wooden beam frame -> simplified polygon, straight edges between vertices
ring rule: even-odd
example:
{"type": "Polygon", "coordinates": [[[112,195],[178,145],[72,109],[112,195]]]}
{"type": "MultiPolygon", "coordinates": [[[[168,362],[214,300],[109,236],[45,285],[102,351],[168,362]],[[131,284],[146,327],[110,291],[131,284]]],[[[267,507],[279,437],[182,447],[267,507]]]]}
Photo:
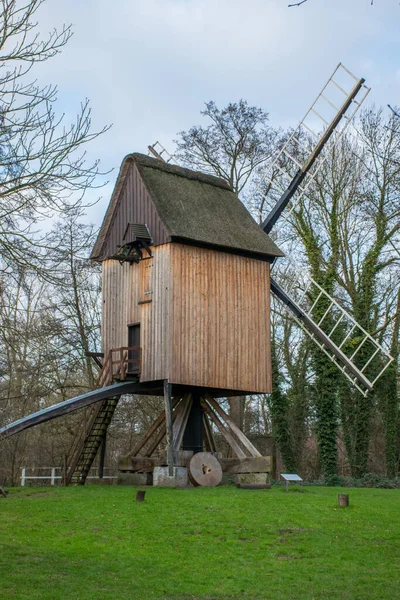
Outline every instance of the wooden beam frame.
{"type": "Polygon", "coordinates": [[[204,440],[205,446],[207,451],[212,452],[216,452],[216,447],[214,438],[211,426],[208,415],[204,411],[203,418],[203,430],[204,440]]]}
{"type": "Polygon", "coordinates": [[[193,401],[190,392],[184,396],[184,397],[175,412],[180,409],[174,421],[173,430],[173,448],[174,452],[179,451],[183,438],[187,424],[189,416],[193,401]]]}
{"type": "Polygon", "coordinates": [[[236,436],[251,456],[256,457],[261,457],[261,454],[250,441],[236,424],[232,420],[229,416],[221,407],[215,399],[209,396],[206,396],[205,399],[212,408],[226,424],[229,428],[236,436]]]}
{"type": "Polygon", "coordinates": [[[240,458],[246,458],[246,454],[221,421],[218,416],[211,408],[209,404],[202,397],[201,403],[204,409],[211,419],[215,424],[235,454],[240,458]]]}
{"type": "MultiPolygon", "coordinates": [[[[165,423],[165,410],[163,410],[158,416],[151,426],[147,431],[143,437],[137,442],[133,448],[133,449],[126,455],[130,457],[138,455],[139,453],[162,424],[165,423]]],[[[180,400],[180,398],[176,398],[172,400],[172,409],[176,406],[180,400]]]]}

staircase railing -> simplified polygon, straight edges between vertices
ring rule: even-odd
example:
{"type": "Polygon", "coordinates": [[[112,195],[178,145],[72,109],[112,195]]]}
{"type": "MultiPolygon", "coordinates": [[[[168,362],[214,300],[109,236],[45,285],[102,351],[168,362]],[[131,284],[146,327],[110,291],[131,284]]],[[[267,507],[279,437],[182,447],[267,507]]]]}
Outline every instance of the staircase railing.
{"type": "Polygon", "coordinates": [[[105,358],[100,375],[98,387],[103,387],[112,384],[114,378],[122,381],[125,380],[129,370],[129,365],[134,365],[136,368],[133,374],[136,375],[140,375],[141,369],[141,359],[142,349],[138,346],[130,346],[124,347],[110,349],[105,358]],[[138,353],[138,358],[132,358],[132,353],[138,353]]]}
{"type": "MultiPolygon", "coordinates": [[[[98,383],[99,388],[105,387],[112,384],[115,379],[124,381],[129,373],[129,366],[134,364],[135,368],[133,374],[139,377],[141,368],[141,348],[137,346],[129,346],[111,349],[104,358],[103,364],[98,383]],[[133,354],[138,355],[136,359],[132,357],[133,354]]],[[[81,420],[78,425],[77,430],[66,460],[66,483],[70,483],[81,458],[85,452],[85,448],[96,424],[96,421],[102,410],[106,408],[109,399],[107,399],[84,409],[81,420]]],[[[91,460],[93,462],[96,456],[93,456],[91,460]]]]}

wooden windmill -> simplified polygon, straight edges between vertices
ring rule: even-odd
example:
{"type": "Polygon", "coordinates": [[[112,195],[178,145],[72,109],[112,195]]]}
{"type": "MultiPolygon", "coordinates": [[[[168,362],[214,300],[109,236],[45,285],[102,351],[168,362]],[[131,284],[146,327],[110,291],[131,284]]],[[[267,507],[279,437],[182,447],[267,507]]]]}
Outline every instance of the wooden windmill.
{"type": "Polygon", "coordinates": [[[270,457],[263,457],[221,407],[218,398],[247,394],[270,393],[272,389],[270,334],[270,292],[282,302],[302,328],[363,394],[367,394],[392,360],[389,354],[332,298],[307,275],[298,276],[292,267],[282,276],[270,277],[271,265],[284,255],[268,235],[281,217],[293,208],[306,192],[325,160],[323,149],[337,142],[368,93],[364,80],[355,77],[340,64],[270,167],[270,175],[264,186],[275,202],[260,228],[224,180],[173,165],[165,150],[152,147],[154,158],[133,153],[124,159],[107,212],[91,257],[102,264],[103,293],[102,332],[103,354],[94,357],[101,365],[100,391],[82,397],[25,419],[0,431],[4,436],[76,408],[87,407],[68,458],[67,482],[83,483],[100,448],[103,456],[107,430],[121,393],[164,395],[164,410],[127,456],[121,458],[120,470],[136,473],[151,473],[156,466],[167,465],[169,475],[173,476],[175,466],[186,466],[191,457],[202,451],[215,452],[213,430],[218,430],[228,443],[235,458],[221,460],[223,470],[239,473],[268,472],[271,468],[270,457]],[[305,129],[315,138],[314,148],[304,161],[290,150],[305,129]],[[166,456],[154,453],[166,437],[166,456]],[[323,124],[323,134],[314,133],[317,120],[323,124]],[[324,309],[317,322],[313,317],[318,306],[324,309]],[[342,75],[351,83],[347,88],[342,75]]]}
{"type": "MultiPolygon", "coordinates": [[[[238,458],[260,459],[261,455],[221,408],[214,398],[247,394],[268,393],[272,390],[270,351],[270,264],[281,252],[273,242],[258,226],[225,181],[211,176],[185,169],[139,154],[132,154],[124,159],[113,196],[91,258],[102,262],[103,278],[103,313],[102,334],[104,357],[103,373],[110,384],[113,377],[137,379],[137,393],[165,395],[165,409],[144,437],[120,463],[120,470],[145,472],[161,462],[151,457],[166,435],[169,453],[168,462],[170,470],[189,456],[204,449],[215,451],[211,423],[218,428],[238,458]]],[[[271,462],[266,459],[263,466],[268,470],[271,462]]]]}

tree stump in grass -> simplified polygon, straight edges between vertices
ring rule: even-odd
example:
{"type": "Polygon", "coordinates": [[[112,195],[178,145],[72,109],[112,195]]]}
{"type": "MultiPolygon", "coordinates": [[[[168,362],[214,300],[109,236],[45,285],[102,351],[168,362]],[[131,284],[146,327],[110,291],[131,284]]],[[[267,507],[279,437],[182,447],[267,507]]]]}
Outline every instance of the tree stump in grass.
{"type": "Polygon", "coordinates": [[[140,490],[138,490],[136,494],[136,500],[137,502],[141,502],[144,501],[145,497],[145,495],[146,491],[140,490]]]}
{"type": "Polygon", "coordinates": [[[349,505],[349,495],[347,494],[338,494],[338,502],[340,507],[348,507],[349,505]]]}

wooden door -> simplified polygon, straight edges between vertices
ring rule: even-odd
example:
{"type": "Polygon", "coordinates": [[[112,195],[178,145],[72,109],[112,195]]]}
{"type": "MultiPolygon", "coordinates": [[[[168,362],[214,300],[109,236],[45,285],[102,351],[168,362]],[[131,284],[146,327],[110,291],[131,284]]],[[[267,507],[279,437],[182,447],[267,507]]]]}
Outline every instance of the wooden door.
{"type": "Polygon", "coordinates": [[[128,374],[139,374],[140,372],[140,324],[134,324],[128,326],[128,347],[136,347],[137,349],[128,351],[128,361],[135,360],[138,362],[128,362],[128,368],[127,370],[128,374]]]}

